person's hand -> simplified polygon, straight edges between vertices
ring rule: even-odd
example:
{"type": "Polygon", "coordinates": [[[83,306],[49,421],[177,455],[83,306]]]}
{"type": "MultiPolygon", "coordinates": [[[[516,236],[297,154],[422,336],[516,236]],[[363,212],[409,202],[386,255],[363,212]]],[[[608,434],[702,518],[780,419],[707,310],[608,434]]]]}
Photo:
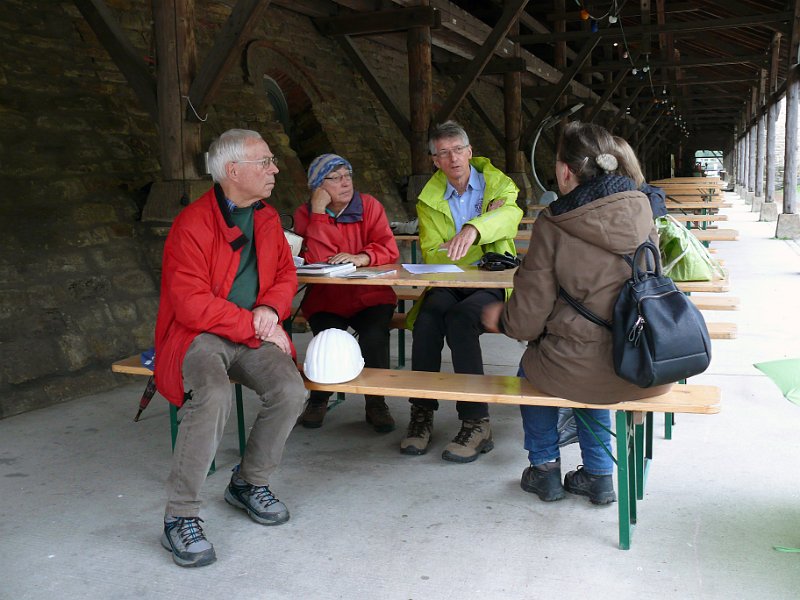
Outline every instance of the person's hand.
{"type": "Polygon", "coordinates": [[[441,248],[446,249],[448,258],[453,261],[457,261],[465,256],[478,237],[478,231],[473,225],[464,225],[461,231],[450,240],[441,245],[441,248]]]}
{"type": "Polygon", "coordinates": [[[500,333],[499,324],[501,316],[505,306],[503,302],[494,302],[484,306],[481,316],[481,321],[484,328],[487,333],[500,333]]]}
{"type": "Polygon", "coordinates": [[[352,263],[357,267],[362,267],[370,265],[370,257],[365,253],[354,254],[344,253],[339,253],[329,258],[327,262],[330,264],[335,264],[352,263]]]}
{"type": "Polygon", "coordinates": [[[287,334],[282,327],[276,327],[273,334],[263,339],[264,343],[271,343],[275,345],[286,354],[291,354],[291,344],[287,334]]]}
{"type": "Polygon", "coordinates": [[[499,198],[491,201],[487,206],[487,212],[494,210],[498,208],[499,208],[505,204],[505,199],[501,198],[499,198]]]}
{"type": "Polygon", "coordinates": [[[312,193],[311,202],[311,209],[313,213],[324,214],[326,209],[332,200],[330,195],[323,187],[319,187],[312,193]]]}
{"type": "Polygon", "coordinates": [[[253,309],[253,325],[255,332],[255,337],[265,342],[270,336],[274,335],[275,329],[282,329],[277,326],[278,320],[278,316],[273,308],[265,306],[258,306],[253,309]]]}

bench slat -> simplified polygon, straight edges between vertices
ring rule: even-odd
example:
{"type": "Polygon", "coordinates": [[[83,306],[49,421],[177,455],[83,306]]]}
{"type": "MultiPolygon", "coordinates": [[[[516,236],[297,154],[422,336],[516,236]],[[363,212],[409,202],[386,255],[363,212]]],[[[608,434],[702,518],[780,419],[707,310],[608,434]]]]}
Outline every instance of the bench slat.
{"type": "Polygon", "coordinates": [[[699,309],[703,310],[726,311],[732,311],[739,310],[740,305],[740,301],[738,297],[728,296],[700,296],[692,295],[688,297],[699,309]]]}
{"type": "Polygon", "coordinates": [[[666,394],[640,400],[601,405],[577,402],[551,396],[536,389],[525,379],[511,376],[460,374],[364,368],[360,375],[351,381],[339,384],[319,384],[306,380],[306,388],[314,390],[399,397],[412,397],[459,401],[487,402],[501,404],[562,407],[569,408],[605,408],[613,410],[707,414],[714,414],[720,411],[720,388],[713,386],[691,385],[676,385],[666,394]]]}
{"type": "Polygon", "coordinates": [[[670,213],[671,217],[680,222],[703,222],[726,221],[728,220],[728,215],[723,214],[705,215],[674,213],[676,214],[670,213]]]}
{"type": "Polygon", "coordinates": [[[690,229],[691,233],[700,241],[734,241],[738,240],[739,236],[738,230],[730,229],[690,229]]]}
{"type": "Polygon", "coordinates": [[[734,339],[737,337],[738,331],[737,325],[733,323],[719,322],[707,322],[706,325],[711,339],[734,339]]]}

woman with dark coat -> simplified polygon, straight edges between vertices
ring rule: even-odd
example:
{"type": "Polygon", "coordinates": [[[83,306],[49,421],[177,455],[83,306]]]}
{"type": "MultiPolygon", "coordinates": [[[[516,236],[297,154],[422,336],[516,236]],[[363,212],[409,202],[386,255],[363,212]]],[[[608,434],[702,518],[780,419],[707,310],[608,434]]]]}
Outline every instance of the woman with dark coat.
{"type": "MultiPolygon", "coordinates": [[[[610,321],[616,298],[631,269],[622,256],[631,255],[646,239],[657,240],[650,203],[632,179],[618,174],[617,145],[605,128],[573,121],[564,128],[557,155],[556,174],[561,196],[541,213],[534,224],[529,251],[514,278],[514,292],[508,302],[488,306],[484,312],[484,327],[529,343],[520,363],[524,376],[541,391],[567,399],[601,405],[646,397],[666,392],[670,386],[642,389],[618,377],[613,369],[611,332],[578,314],[559,294],[560,287],[600,317],[610,321]]],[[[610,411],[594,408],[582,411],[587,418],[578,420],[578,438],[584,465],[566,474],[562,487],[557,425],[558,408],[521,406],[523,425],[530,464],[523,474],[521,484],[524,490],[537,494],[544,502],[564,498],[564,490],[589,497],[594,504],[608,504],[615,500],[612,477],[613,463],[610,453],[610,411]]]]}

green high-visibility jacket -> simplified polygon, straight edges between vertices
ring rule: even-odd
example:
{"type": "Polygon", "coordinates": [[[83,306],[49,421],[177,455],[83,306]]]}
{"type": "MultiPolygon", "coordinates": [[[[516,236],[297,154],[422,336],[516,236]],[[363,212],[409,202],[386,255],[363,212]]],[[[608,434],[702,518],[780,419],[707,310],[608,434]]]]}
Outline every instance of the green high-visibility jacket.
{"type": "MultiPolygon", "coordinates": [[[[481,214],[466,222],[478,229],[479,237],[464,257],[454,263],[463,266],[474,264],[487,252],[508,253],[517,256],[514,241],[523,212],[516,203],[519,189],[509,177],[492,165],[488,158],[474,156],[470,161],[471,166],[484,175],[485,183],[481,214]],[[487,212],[488,203],[501,198],[506,202],[499,208],[487,212]]],[[[419,221],[420,245],[424,264],[453,264],[445,252],[440,250],[440,246],[456,235],[455,223],[448,202],[444,197],[448,180],[443,171],[437,170],[419,194],[417,206],[417,213],[419,221]]],[[[407,326],[411,330],[424,297],[424,293],[408,313],[407,326]]],[[[510,296],[512,289],[507,288],[506,299],[510,296]]]]}

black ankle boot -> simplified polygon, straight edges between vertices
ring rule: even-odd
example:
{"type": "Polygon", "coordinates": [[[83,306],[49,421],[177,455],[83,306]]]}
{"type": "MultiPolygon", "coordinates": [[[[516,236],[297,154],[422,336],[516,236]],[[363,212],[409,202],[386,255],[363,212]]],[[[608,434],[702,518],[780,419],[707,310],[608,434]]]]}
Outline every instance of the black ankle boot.
{"type": "Polygon", "coordinates": [[[595,475],[589,474],[581,465],[578,470],[569,472],[565,477],[564,482],[564,489],[569,492],[574,494],[588,496],[590,500],[593,504],[601,505],[610,504],[616,500],[613,484],[613,479],[612,475],[595,475]]]}
{"type": "Polygon", "coordinates": [[[564,498],[564,489],[561,483],[561,479],[560,460],[557,461],[529,467],[524,470],[520,484],[522,489],[528,492],[537,494],[542,501],[549,502],[556,501],[564,498]]]}

